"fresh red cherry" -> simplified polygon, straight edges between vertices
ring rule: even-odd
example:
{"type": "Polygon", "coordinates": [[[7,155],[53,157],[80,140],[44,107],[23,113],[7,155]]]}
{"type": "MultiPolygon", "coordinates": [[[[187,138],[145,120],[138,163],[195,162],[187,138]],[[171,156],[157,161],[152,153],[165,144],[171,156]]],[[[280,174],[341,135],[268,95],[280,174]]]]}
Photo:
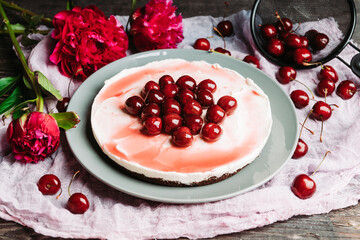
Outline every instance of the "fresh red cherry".
{"type": "Polygon", "coordinates": [[[137,96],[131,96],[133,97],[129,97],[125,102],[125,108],[128,113],[132,115],[137,115],[141,114],[143,108],[145,104],[143,99],[141,97],[137,96]]]}
{"type": "Polygon", "coordinates": [[[182,125],[182,119],[178,114],[174,113],[170,113],[168,114],[163,116],[163,128],[165,133],[170,134],[177,129],[182,125]]]}
{"type": "Polygon", "coordinates": [[[57,105],[56,106],[57,110],[60,112],[66,112],[66,110],[70,100],[70,98],[66,97],[65,97],[61,100],[63,101],[58,101],[57,105]]]}
{"type": "Polygon", "coordinates": [[[209,49],[210,51],[210,42],[205,38],[200,38],[196,40],[193,46],[195,49],[208,51],[209,49]]]}
{"type": "Polygon", "coordinates": [[[196,115],[201,116],[202,112],[202,108],[201,104],[197,101],[192,99],[190,99],[184,104],[183,111],[184,116],[189,115],[196,115]]]}
{"type": "Polygon", "coordinates": [[[231,21],[227,20],[222,20],[224,21],[219,22],[217,26],[218,31],[220,32],[223,37],[227,37],[232,35],[234,31],[233,28],[233,23],[232,25],[231,21]]]}
{"type": "Polygon", "coordinates": [[[291,33],[289,32],[280,32],[278,35],[278,37],[280,40],[285,41],[286,37],[291,33]]]}
{"type": "Polygon", "coordinates": [[[204,79],[206,80],[202,80],[198,85],[198,90],[203,89],[210,91],[212,93],[214,93],[216,91],[217,87],[216,83],[213,80],[209,79],[204,79]]]}
{"type": "Polygon", "coordinates": [[[301,199],[305,199],[309,198],[313,196],[316,190],[316,184],[308,175],[304,174],[299,174],[294,180],[291,186],[291,189],[294,194],[301,199]]]}
{"type": "Polygon", "coordinates": [[[205,115],[207,121],[210,122],[214,123],[218,123],[222,122],[224,118],[226,113],[225,112],[219,105],[213,105],[209,107],[206,113],[206,117],[205,115]]]}
{"type": "Polygon", "coordinates": [[[319,101],[315,103],[312,109],[312,111],[311,115],[313,119],[324,121],[330,118],[332,114],[332,110],[329,104],[326,103],[322,101],[319,101]]]}
{"type": "Polygon", "coordinates": [[[176,99],[168,98],[170,99],[165,99],[162,105],[162,114],[165,115],[172,113],[176,113],[176,114],[180,115],[181,109],[181,107],[178,101],[174,100],[176,99]]]}
{"type": "Polygon", "coordinates": [[[276,37],[277,33],[277,30],[274,25],[270,24],[266,24],[261,26],[260,31],[261,34],[264,39],[270,39],[276,37]]]}
{"type": "Polygon", "coordinates": [[[249,64],[253,64],[255,67],[260,68],[260,63],[258,59],[254,56],[250,55],[248,55],[244,57],[243,61],[249,63],[249,64]]]}
{"type": "Polygon", "coordinates": [[[347,100],[353,97],[357,90],[356,86],[354,82],[350,80],[345,80],[341,82],[340,83],[337,88],[336,92],[338,96],[340,96],[342,99],[347,100]]]}
{"type": "Polygon", "coordinates": [[[148,81],[145,85],[141,92],[141,96],[144,98],[146,98],[146,94],[147,95],[149,91],[154,89],[156,90],[160,90],[160,88],[159,84],[154,81],[148,81]]]}
{"type": "Polygon", "coordinates": [[[266,47],[268,53],[274,56],[281,56],[284,52],[285,49],[283,44],[280,39],[275,38],[273,38],[269,40],[266,47]]]}
{"type": "Polygon", "coordinates": [[[176,146],[181,147],[187,147],[191,145],[193,140],[193,136],[189,128],[185,126],[181,126],[181,127],[174,131],[172,135],[172,141],[176,146]]]}
{"type": "Polygon", "coordinates": [[[89,202],[87,198],[84,194],[80,193],[75,193],[71,195],[67,202],[67,206],[70,212],[74,213],[75,214],[82,214],[86,212],[89,208],[89,202]]]}
{"type": "Polygon", "coordinates": [[[326,79],[330,79],[334,81],[336,83],[338,80],[338,76],[336,71],[332,66],[328,65],[323,65],[318,75],[318,78],[321,80],[326,79]]]}
{"type": "Polygon", "coordinates": [[[309,45],[309,40],[304,36],[300,36],[301,47],[307,48],[309,45]]]}
{"type": "Polygon", "coordinates": [[[197,100],[201,105],[204,108],[208,107],[214,104],[213,96],[211,92],[207,90],[203,89],[199,89],[196,95],[198,97],[196,98],[197,100]]]}
{"type": "Polygon", "coordinates": [[[188,89],[180,89],[179,93],[178,94],[178,99],[181,105],[184,105],[188,100],[192,100],[195,99],[195,95],[194,92],[188,89]]]}
{"type": "Polygon", "coordinates": [[[326,34],[322,33],[317,33],[314,38],[310,41],[310,45],[313,50],[317,51],[321,50],[325,48],[329,42],[329,38],[326,34]]]}
{"type": "Polygon", "coordinates": [[[165,97],[163,93],[159,90],[152,89],[154,90],[150,90],[147,95],[145,101],[147,103],[155,103],[159,105],[161,105],[164,100],[165,97]]]}
{"type": "Polygon", "coordinates": [[[227,115],[230,115],[236,110],[237,106],[237,101],[234,97],[226,95],[224,96],[223,96],[218,100],[217,105],[221,107],[221,109],[223,109],[227,115]]]}
{"type": "Polygon", "coordinates": [[[290,32],[292,30],[293,26],[293,24],[291,20],[287,18],[281,18],[281,20],[279,19],[276,23],[275,25],[279,33],[280,32],[290,32]]]}
{"type": "Polygon", "coordinates": [[[61,183],[58,177],[52,174],[46,174],[41,177],[38,182],[37,185],[40,192],[45,195],[52,195],[57,193],[61,188],[61,183]]]}
{"type": "Polygon", "coordinates": [[[200,116],[194,115],[188,115],[184,117],[183,121],[183,125],[189,128],[191,132],[192,135],[196,135],[199,134],[203,125],[203,120],[200,116]]]}
{"type": "Polygon", "coordinates": [[[324,97],[330,95],[334,92],[335,88],[335,82],[330,79],[324,79],[320,81],[317,86],[317,92],[319,96],[324,97]]]}
{"type": "Polygon", "coordinates": [[[313,29],[311,30],[310,30],[305,33],[305,37],[310,41],[313,41],[314,38],[318,33],[319,32],[313,29]]]}
{"type": "Polygon", "coordinates": [[[293,48],[293,49],[297,48],[302,47],[302,42],[300,36],[296,34],[292,33],[291,33],[284,39],[285,45],[286,47],[293,48]]]}
{"type": "Polygon", "coordinates": [[[150,116],[143,121],[143,126],[141,130],[142,133],[146,135],[157,135],[161,133],[162,127],[162,120],[160,117],[150,116]]]}
{"type": "Polygon", "coordinates": [[[220,137],[222,133],[222,129],[221,128],[218,124],[209,122],[211,123],[206,123],[202,129],[202,136],[205,140],[210,142],[217,141],[220,137]]]}
{"type": "Polygon", "coordinates": [[[167,84],[163,86],[162,90],[161,90],[164,95],[165,100],[167,98],[174,98],[177,94],[179,90],[179,88],[176,84],[172,83],[173,84],[167,84]]]}
{"type": "Polygon", "coordinates": [[[282,84],[286,84],[295,79],[296,79],[297,73],[295,69],[289,66],[282,66],[284,67],[280,67],[276,75],[277,80],[282,84]]]}
{"type": "Polygon", "coordinates": [[[311,62],[312,60],[312,55],[310,51],[306,48],[302,47],[294,50],[293,55],[293,60],[296,64],[301,65],[306,65],[306,64],[311,62]]]}
{"type": "MultiPolygon", "coordinates": [[[[159,85],[160,89],[163,89],[165,85],[172,84],[176,83],[175,82],[173,78],[169,75],[162,75],[164,76],[160,77],[159,81],[159,85]]],[[[157,90],[159,90],[158,88],[157,90]]]]}
{"type": "Polygon", "coordinates": [[[227,55],[231,56],[231,52],[223,48],[219,47],[218,47],[214,49],[214,51],[227,55]]]}
{"type": "Polygon", "coordinates": [[[176,81],[176,85],[181,89],[188,89],[192,91],[194,91],[194,90],[196,86],[196,82],[192,77],[187,75],[183,75],[176,81]]]}
{"type": "Polygon", "coordinates": [[[301,109],[305,107],[309,104],[309,97],[307,93],[302,90],[293,90],[295,91],[291,92],[290,97],[294,104],[296,108],[301,109]]]}
{"type": "Polygon", "coordinates": [[[149,117],[152,116],[159,117],[160,115],[160,108],[157,104],[153,103],[149,103],[144,107],[142,112],[141,115],[141,120],[144,121],[149,117]]]}
{"type": "Polygon", "coordinates": [[[296,148],[292,156],[293,159],[297,159],[302,157],[306,155],[308,151],[308,146],[303,140],[299,138],[296,148]]]}

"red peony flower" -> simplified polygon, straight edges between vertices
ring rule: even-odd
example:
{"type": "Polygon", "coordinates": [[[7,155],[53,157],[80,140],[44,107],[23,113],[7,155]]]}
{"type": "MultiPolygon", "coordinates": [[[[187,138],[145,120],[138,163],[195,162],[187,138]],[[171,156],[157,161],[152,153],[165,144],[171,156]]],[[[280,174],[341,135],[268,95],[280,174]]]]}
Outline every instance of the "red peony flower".
{"type": "Polygon", "coordinates": [[[104,13],[95,6],[89,6],[83,9],[76,7],[71,10],[62,11],[55,15],[53,20],[53,24],[55,28],[51,36],[58,41],[54,50],[50,57],[50,61],[58,65],[62,74],[69,77],[73,77],[83,81],[91,74],[107,64],[125,56],[128,48],[128,39],[123,26],[118,22],[114,16],[110,16],[110,18],[105,18],[104,13]]]}
{"type": "Polygon", "coordinates": [[[183,32],[182,15],[176,16],[175,12],[177,8],[172,5],[172,0],[150,0],[143,8],[139,8],[133,12],[130,33],[133,38],[133,43],[138,51],[144,51],[158,49],[176,48],[178,43],[180,43],[183,39],[183,32]]]}
{"type": "Polygon", "coordinates": [[[11,146],[15,159],[27,163],[36,163],[43,160],[57,150],[60,142],[60,131],[56,121],[53,117],[47,114],[39,112],[32,112],[29,114],[25,114],[20,118],[12,121],[7,130],[7,139],[11,146]]]}

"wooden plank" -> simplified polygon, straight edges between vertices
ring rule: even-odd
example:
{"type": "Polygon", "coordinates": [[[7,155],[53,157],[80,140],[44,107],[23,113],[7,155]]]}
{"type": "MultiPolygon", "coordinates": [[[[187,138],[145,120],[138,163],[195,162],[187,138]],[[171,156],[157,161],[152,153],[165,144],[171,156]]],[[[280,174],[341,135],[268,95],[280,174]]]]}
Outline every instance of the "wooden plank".
{"type": "MultiPolygon", "coordinates": [[[[221,240],[250,239],[360,239],[360,204],[344,209],[333,211],[328,214],[315,215],[311,216],[298,216],[282,222],[278,222],[271,225],[260,228],[248,230],[240,233],[236,233],[218,236],[212,239],[221,240]]],[[[224,1],[215,1],[199,0],[195,1],[173,0],[175,4],[184,17],[203,15],[222,16],[224,9],[224,1]]],[[[0,239],[4,240],[11,239],[62,239],[48,237],[35,233],[32,229],[13,222],[0,219],[0,239]]],[[[8,37],[0,36],[0,77],[2,77],[16,74],[21,69],[14,53],[11,49],[11,43],[8,37]]],[[[107,15],[113,14],[120,15],[127,15],[130,11],[130,1],[126,0],[110,1],[95,0],[91,1],[79,0],[75,4],[83,7],[89,4],[97,5],[107,15]]],[[[46,13],[46,17],[51,17],[58,12],[66,8],[64,0],[62,4],[57,1],[39,1],[17,0],[16,4],[40,13],[46,13]]],[[[254,1],[242,0],[230,1],[229,15],[243,9],[250,9],[254,1]]],[[[360,24],[358,24],[354,37],[355,42],[360,43],[360,24]]],[[[138,5],[140,6],[145,4],[148,0],[139,0],[138,5]]],[[[360,0],[355,0],[357,8],[360,12],[360,0]]],[[[14,12],[9,15],[14,18],[14,12]]],[[[358,20],[360,16],[360,13],[358,13],[358,20]]]]}

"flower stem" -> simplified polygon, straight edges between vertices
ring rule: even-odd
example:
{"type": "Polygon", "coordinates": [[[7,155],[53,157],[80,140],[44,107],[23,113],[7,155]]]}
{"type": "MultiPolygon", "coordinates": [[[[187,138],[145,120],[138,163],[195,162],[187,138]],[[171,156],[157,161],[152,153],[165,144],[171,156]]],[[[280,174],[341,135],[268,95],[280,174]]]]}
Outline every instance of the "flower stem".
{"type": "MultiPolygon", "coordinates": [[[[30,33],[39,33],[45,35],[49,33],[51,31],[47,30],[35,30],[30,33]]],[[[13,30],[14,34],[22,34],[26,31],[22,30],[13,30]]],[[[0,30],[0,35],[4,35],[4,34],[8,35],[9,33],[9,31],[5,30],[0,30]]]]}
{"type": "MultiPolygon", "coordinates": [[[[12,2],[8,2],[1,0],[0,0],[0,4],[4,6],[5,7],[13,9],[17,11],[19,11],[24,14],[31,15],[29,16],[34,16],[39,15],[27,9],[21,7],[12,2]]],[[[46,23],[52,24],[52,20],[49,18],[42,17],[41,20],[46,23]]]]}
{"type": "Polygon", "coordinates": [[[44,103],[43,96],[42,98],[41,92],[34,74],[29,68],[27,64],[27,62],[18,42],[13,31],[9,20],[2,6],[1,0],[0,1],[0,15],[1,15],[6,26],[8,30],[8,33],[14,46],[15,50],[28,78],[29,78],[31,84],[36,95],[36,104],[37,110],[41,112],[43,111],[44,103]]]}

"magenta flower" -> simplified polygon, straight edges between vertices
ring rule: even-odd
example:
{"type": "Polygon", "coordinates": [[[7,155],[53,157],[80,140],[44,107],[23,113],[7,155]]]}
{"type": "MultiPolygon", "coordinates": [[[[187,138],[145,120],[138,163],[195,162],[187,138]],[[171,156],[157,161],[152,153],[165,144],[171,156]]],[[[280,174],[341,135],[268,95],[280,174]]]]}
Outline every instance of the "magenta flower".
{"type": "Polygon", "coordinates": [[[68,77],[74,77],[79,80],[83,81],[91,74],[107,64],[113,61],[126,56],[126,51],[128,48],[128,38],[122,25],[118,22],[114,16],[110,16],[110,18],[105,18],[104,13],[95,6],[89,6],[83,9],[76,7],[71,10],[62,11],[55,15],[53,20],[53,24],[55,28],[51,36],[58,41],[54,50],[50,57],[50,61],[59,66],[61,73],[68,77]]]}
{"type": "Polygon", "coordinates": [[[57,150],[60,142],[60,131],[56,121],[53,117],[47,114],[39,112],[33,112],[24,115],[20,118],[12,121],[8,127],[7,132],[7,139],[11,146],[15,159],[25,163],[36,163],[43,160],[57,150]]]}
{"type": "Polygon", "coordinates": [[[136,9],[134,13],[133,12],[130,33],[133,38],[133,43],[138,51],[144,51],[158,49],[176,48],[178,43],[180,43],[183,39],[183,32],[182,15],[176,16],[175,12],[177,8],[172,5],[172,0],[150,0],[144,7],[136,9]]]}

